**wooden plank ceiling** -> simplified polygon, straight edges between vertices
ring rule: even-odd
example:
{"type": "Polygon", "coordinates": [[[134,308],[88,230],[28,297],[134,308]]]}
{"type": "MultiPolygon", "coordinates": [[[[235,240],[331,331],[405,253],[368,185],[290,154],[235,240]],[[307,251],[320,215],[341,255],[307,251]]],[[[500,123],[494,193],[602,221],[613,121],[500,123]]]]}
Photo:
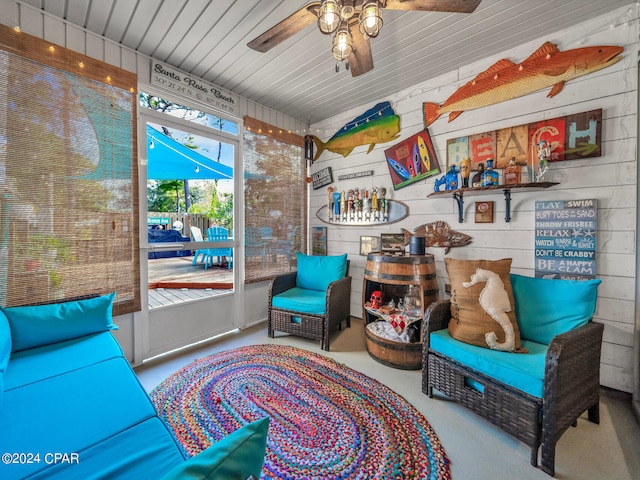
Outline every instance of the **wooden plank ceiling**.
{"type": "Polygon", "coordinates": [[[384,10],[383,15],[384,24],[378,37],[371,40],[375,68],[371,71],[354,79],[343,67],[337,74],[331,52],[331,38],[320,33],[315,25],[310,26],[266,53],[259,53],[248,48],[247,43],[306,4],[304,0],[19,0],[26,8],[35,7],[122,44],[301,121],[314,123],[360,105],[380,101],[401,90],[475,61],[538,38],[553,41],[553,33],[626,5],[633,9],[636,0],[483,0],[475,12],[471,14],[384,10]]]}

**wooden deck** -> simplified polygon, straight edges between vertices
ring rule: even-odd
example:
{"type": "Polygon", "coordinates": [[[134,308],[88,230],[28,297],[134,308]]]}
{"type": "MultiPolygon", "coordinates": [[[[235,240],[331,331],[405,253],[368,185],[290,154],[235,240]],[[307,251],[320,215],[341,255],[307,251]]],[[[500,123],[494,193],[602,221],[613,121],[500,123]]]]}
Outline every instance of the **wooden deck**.
{"type": "MultiPolygon", "coordinates": [[[[226,263],[205,269],[202,262],[192,266],[193,256],[155,259],[149,259],[148,263],[149,281],[149,309],[175,304],[196,299],[209,297],[227,293],[233,290],[233,269],[228,269],[226,263]]],[[[266,276],[281,273],[278,261],[286,261],[286,257],[272,255],[263,261],[258,257],[253,257],[248,260],[266,276]]]]}
{"type": "Polygon", "coordinates": [[[227,268],[226,264],[211,267],[205,270],[202,262],[192,266],[193,257],[177,257],[158,259],[150,259],[148,263],[149,279],[149,293],[148,297],[149,309],[152,309],[184,302],[229,293],[233,288],[233,270],[227,268]]]}
{"type": "Polygon", "coordinates": [[[231,292],[230,289],[214,289],[208,288],[204,289],[186,288],[177,289],[165,288],[159,288],[155,289],[150,289],[148,295],[149,310],[157,308],[203,298],[207,298],[231,292]]]}

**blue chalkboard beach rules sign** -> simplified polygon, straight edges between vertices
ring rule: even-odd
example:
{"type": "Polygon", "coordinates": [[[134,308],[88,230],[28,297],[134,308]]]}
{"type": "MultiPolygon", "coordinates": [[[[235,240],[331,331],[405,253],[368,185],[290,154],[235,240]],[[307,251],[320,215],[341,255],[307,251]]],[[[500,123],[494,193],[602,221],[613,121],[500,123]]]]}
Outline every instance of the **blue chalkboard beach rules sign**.
{"type": "Polygon", "coordinates": [[[535,274],[536,278],[569,279],[583,280],[595,278],[596,272],[597,200],[539,201],[535,203],[535,274]]]}

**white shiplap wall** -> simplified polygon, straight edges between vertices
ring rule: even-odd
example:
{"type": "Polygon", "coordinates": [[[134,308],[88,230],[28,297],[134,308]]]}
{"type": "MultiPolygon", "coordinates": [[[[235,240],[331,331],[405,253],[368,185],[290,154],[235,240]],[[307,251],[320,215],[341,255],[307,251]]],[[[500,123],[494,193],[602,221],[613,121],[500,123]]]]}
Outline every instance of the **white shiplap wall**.
{"type": "MultiPolygon", "coordinates": [[[[450,198],[427,199],[436,177],[393,191],[383,150],[396,143],[378,145],[367,155],[367,147],[358,147],[346,158],[326,151],[312,167],[312,173],[328,166],[332,168],[335,188],[340,191],[356,187],[370,190],[372,186],[386,187],[392,198],[409,204],[410,216],[396,224],[365,228],[328,225],[328,254],[347,252],[351,261],[352,287],[351,314],[360,318],[363,272],[367,257],[359,255],[359,236],[410,229],[435,220],[445,220],[452,228],[473,236],[473,243],[466,247],[452,249],[448,256],[456,258],[486,259],[513,258],[512,272],[534,276],[534,208],[536,200],[599,199],[597,273],[601,280],[596,320],[605,324],[601,369],[602,384],[626,392],[633,391],[634,300],[635,296],[637,175],[636,146],[638,19],[636,9],[621,9],[594,20],[523,45],[506,48],[500,56],[479,59],[474,63],[380,100],[390,100],[401,120],[401,140],[423,129],[422,101],[442,103],[459,87],[501,58],[520,62],[546,41],[555,42],[561,50],[596,45],[624,45],[624,58],[616,64],[598,72],[568,82],[560,94],[551,99],[542,91],[496,105],[466,112],[449,124],[444,116],[429,127],[444,174],[447,139],[603,108],[603,156],[596,158],[552,163],[545,180],[560,182],[556,187],[538,192],[512,193],[512,218],[510,224],[504,221],[505,205],[502,193],[491,196],[465,197],[464,223],[458,224],[456,202],[450,198]],[[494,224],[474,224],[474,209],[475,200],[495,200],[494,224]],[[373,169],[374,177],[337,181],[338,175],[373,169]]],[[[374,105],[368,104],[311,126],[314,133],[326,141],[343,125],[374,105]]],[[[327,226],[316,217],[316,211],[326,203],[326,188],[311,193],[311,226],[327,226]]],[[[431,248],[427,251],[435,255],[440,292],[447,282],[443,249],[431,248]]]]}

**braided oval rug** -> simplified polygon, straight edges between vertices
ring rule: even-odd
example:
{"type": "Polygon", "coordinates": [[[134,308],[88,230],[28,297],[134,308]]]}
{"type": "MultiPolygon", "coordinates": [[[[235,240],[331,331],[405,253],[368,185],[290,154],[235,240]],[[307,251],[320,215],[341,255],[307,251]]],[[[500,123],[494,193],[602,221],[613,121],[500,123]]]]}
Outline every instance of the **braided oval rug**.
{"type": "Polygon", "coordinates": [[[277,345],[256,345],[229,350],[196,360],[170,376],[150,393],[160,415],[168,422],[185,451],[192,456],[249,422],[266,416],[270,417],[266,456],[261,478],[280,479],[451,479],[448,459],[435,433],[423,415],[400,396],[379,382],[329,358],[297,348],[277,345]]]}

